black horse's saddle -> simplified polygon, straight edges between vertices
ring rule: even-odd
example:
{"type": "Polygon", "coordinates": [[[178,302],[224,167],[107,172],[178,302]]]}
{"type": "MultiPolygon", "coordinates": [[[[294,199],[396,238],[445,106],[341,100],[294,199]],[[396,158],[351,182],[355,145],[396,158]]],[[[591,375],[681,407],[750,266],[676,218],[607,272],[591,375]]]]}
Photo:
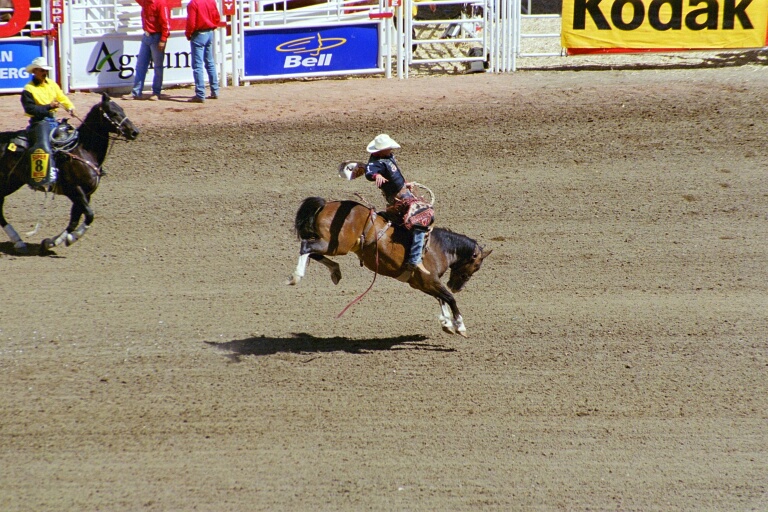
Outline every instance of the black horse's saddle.
{"type": "Polygon", "coordinates": [[[29,143],[27,134],[25,130],[14,132],[4,132],[0,138],[0,146],[3,150],[3,153],[6,150],[14,152],[17,151],[24,152],[28,147],[29,143]]]}
{"type": "Polygon", "coordinates": [[[50,138],[54,150],[61,151],[69,151],[76,146],[79,138],[79,134],[77,129],[68,123],[68,119],[63,119],[56,128],[51,131],[50,138]]]}
{"type": "MultiPolygon", "coordinates": [[[[79,134],[77,129],[70,124],[67,119],[62,119],[58,126],[51,131],[50,136],[51,145],[54,151],[69,151],[75,147],[79,139],[79,134]]],[[[3,150],[25,152],[29,147],[29,137],[26,129],[14,132],[6,132],[0,135],[0,146],[3,150]]]]}

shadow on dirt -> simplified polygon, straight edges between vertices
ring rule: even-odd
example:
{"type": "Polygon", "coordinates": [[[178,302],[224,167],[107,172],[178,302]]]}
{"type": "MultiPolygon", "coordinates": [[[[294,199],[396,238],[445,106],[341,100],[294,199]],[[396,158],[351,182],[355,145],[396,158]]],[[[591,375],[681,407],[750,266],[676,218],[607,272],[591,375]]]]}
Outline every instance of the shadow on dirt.
{"type": "Polygon", "coordinates": [[[26,242],[29,251],[25,254],[20,253],[14,248],[14,244],[11,242],[2,242],[0,245],[0,253],[12,256],[26,257],[27,256],[37,256],[60,257],[55,252],[48,249],[43,249],[42,244],[26,242]]]}
{"type": "Polygon", "coordinates": [[[228,356],[235,362],[239,362],[241,356],[252,355],[256,356],[271,355],[279,353],[301,353],[306,354],[342,351],[353,354],[362,354],[375,351],[390,350],[421,350],[445,352],[452,352],[456,350],[435,344],[423,343],[428,337],[421,335],[402,336],[383,338],[355,339],[344,337],[332,337],[328,338],[316,337],[307,333],[292,333],[291,337],[277,338],[263,336],[221,343],[205,341],[205,343],[219,350],[229,352],[228,356]]]}

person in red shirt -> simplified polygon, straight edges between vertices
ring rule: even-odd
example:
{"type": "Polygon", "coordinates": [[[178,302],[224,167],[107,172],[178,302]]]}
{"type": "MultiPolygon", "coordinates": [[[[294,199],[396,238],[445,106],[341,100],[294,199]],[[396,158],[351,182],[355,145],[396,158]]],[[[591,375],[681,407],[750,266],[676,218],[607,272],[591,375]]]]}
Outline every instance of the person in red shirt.
{"type": "Polygon", "coordinates": [[[153,100],[159,100],[161,95],[164,65],[165,48],[170,32],[169,20],[170,16],[166,0],[136,0],[142,9],[141,13],[143,33],[140,50],[138,55],[132,91],[130,95],[125,95],[122,99],[143,99],[142,93],[151,58],[154,73],[152,85],[152,94],[148,99],[153,100]]]}
{"type": "Polygon", "coordinates": [[[191,0],[187,7],[187,16],[185,34],[191,45],[193,75],[195,84],[195,96],[188,101],[202,104],[205,100],[205,84],[204,69],[207,74],[211,92],[210,99],[217,99],[219,94],[219,86],[213,50],[213,39],[214,29],[218,27],[221,19],[215,0],[191,0]]]}

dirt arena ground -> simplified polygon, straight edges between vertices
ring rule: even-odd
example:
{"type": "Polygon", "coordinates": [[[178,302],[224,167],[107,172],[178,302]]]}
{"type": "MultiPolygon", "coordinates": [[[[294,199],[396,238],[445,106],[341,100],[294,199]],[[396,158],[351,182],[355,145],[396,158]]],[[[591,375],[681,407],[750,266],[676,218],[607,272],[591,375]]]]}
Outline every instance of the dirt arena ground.
{"type": "MultiPolygon", "coordinates": [[[[513,74],[417,77],[406,81],[365,78],[263,84],[224,90],[221,100],[188,105],[191,89],[173,89],[165,102],[120,102],[143,132],[135,142],[117,142],[106,164],[108,174],[93,200],[97,220],[83,240],[50,256],[17,256],[5,236],[0,243],[0,511],[481,510],[766,511],[768,501],[768,66],[750,65],[699,69],[525,70],[513,74]],[[373,276],[351,256],[339,258],[344,278],[334,287],[325,268],[315,263],[297,288],[284,285],[296,264],[299,246],[292,232],[293,215],[303,197],[353,198],[356,191],[380,206],[384,203],[370,182],[339,180],[337,162],[366,157],[365,146],[380,131],[402,143],[399,158],[408,178],[430,185],[437,198],[438,224],[475,238],[494,252],[457,298],[468,328],[468,340],[441,332],[436,301],[391,279],[377,280],[372,291],[338,320],[334,316],[368,287],[373,276]]],[[[6,199],[6,215],[20,233],[33,229],[45,195],[24,189],[6,199]]],[[[41,232],[28,239],[33,248],[65,227],[70,202],[60,197],[46,204],[41,232]]],[[[24,127],[17,96],[1,96],[0,130],[24,127]]],[[[81,115],[99,99],[94,93],[72,95],[81,115]]]]}

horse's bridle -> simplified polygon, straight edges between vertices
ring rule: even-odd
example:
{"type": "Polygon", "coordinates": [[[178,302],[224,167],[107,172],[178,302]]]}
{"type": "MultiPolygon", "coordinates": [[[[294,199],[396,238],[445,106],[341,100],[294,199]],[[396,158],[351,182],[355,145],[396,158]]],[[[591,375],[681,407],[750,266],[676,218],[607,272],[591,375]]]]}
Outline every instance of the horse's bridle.
{"type": "MultiPolygon", "coordinates": [[[[107,113],[101,105],[99,107],[104,118],[117,130],[117,136],[111,136],[109,131],[106,136],[109,141],[122,140],[128,141],[129,140],[122,132],[121,128],[123,123],[128,120],[128,116],[123,116],[123,119],[118,123],[113,120],[107,113]]],[[[102,172],[101,166],[96,167],[90,162],[80,157],[75,155],[71,151],[66,153],[71,157],[84,163],[96,171],[99,176],[101,176],[102,172]]],[[[73,116],[80,121],[81,127],[86,126],[83,119],[73,113],[73,116]]],[[[105,136],[89,127],[87,128],[100,137],[105,137],[105,136]]],[[[108,142],[107,155],[111,152],[112,144],[108,142]]]]}
{"type": "MultiPolygon", "coordinates": [[[[91,129],[97,136],[101,137],[105,137],[111,140],[123,140],[127,141],[129,140],[122,132],[121,128],[123,123],[129,120],[127,116],[123,116],[123,119],[119,123],[113,120],[107,113],[101,105],[99,107],[101,111],[102,115],[117,131],[117,135],[111,137],[110,132],[105,136],[91,129]]],[[[81,122],[81,127],[84,126],[84,120],[75,114],[72,115],[81,122]]]]}
{"type": "Polygon", "coordinates": [[[117,131],[117,136],[112,139],[114,140],[129,140],[123,135],[121,127],[124,122],[128,121],[128,116],[123,116],[122,120],[118,123],[111,118],[104,109],[102,105],[100,107],[103,116],[117,131]],[[121,136],[126,138],[121,139],[121,136]]]}

